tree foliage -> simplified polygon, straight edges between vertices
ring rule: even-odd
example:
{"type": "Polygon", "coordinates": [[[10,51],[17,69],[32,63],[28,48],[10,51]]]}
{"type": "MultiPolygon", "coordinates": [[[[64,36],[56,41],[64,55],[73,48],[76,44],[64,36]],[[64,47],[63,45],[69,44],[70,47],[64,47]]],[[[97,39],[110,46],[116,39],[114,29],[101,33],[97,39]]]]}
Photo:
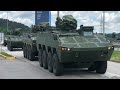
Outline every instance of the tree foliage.
{"type": "MultiPolygon", "coordinates": [[[[20,31],[23,32],[29,32],[30,31],[30,27],[27,26],[21,23],[16,22],[12,21],[9,21],[8,19],[8,32],[7,31],[7,19],[4,19],[0,18],[0,32],[2,32],[6,34],[6,33],[10,33],[11,32],[19,28],[20,28],[20,31]]],[[[27,22],[26,21],[26,23],[27,23],[27,22]]]]}

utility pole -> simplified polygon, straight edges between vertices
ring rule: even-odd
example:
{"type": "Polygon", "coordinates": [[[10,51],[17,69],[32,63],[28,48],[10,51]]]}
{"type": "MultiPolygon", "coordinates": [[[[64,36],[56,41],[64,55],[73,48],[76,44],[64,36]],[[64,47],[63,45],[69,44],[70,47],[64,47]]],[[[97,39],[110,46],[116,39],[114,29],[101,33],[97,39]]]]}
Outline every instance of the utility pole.
{"type": "Polygon", "coordinates": [[[103,33],[103,28],[102,30],[103,26],[102,23],[103,25],[102,21],[103,23],[102,15],[101,13],[100,25],[101,33],[103,33]]]}
{"type": "Polygon", "coordinates": [[[7,33],[8,31],[8,10],[7,12],[7,33]]]}
{"type": "Polygon", "coordinates": [[[105,11],[103,11],[103,34],[105,37],[105,11]]]}
{"type": "Polygon", "coordinates": [[[57,17],[59,17],[59,11],[57,11],[57,17]]]}

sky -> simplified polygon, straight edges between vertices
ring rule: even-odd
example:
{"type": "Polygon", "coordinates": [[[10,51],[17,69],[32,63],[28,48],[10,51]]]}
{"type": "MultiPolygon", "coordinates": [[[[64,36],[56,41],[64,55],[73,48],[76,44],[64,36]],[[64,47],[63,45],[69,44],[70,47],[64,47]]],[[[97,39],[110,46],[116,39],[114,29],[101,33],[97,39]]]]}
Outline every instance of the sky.
{"type": "MultiPolygon", "coordinates": [[[[81,24],[90,26],[94,26],[95,30],[94,28],[94,32],[102,33],[100,32],[102,32],[101,23],[102,18],[101,20],[102,11],[60,11],[60,16],[62,19],[62,16],[67,15],[73,15],[73,16],[77,21],[77,28],[79,28],[81,24]]],[[[30,27],[33,24],[35,24],[35,11],[8,11],[8,18],[10,21],[14,21],[22,23],[30,27]]],[[[113,32],[120,33],[120,11],[106,11],[105,14],[105,33],[111,33],[113,32]]],[[[55,26],[55,23],[57,15],[57,11],[51,11],[51,25],[54,26],[55,26]]],[[[7,17],[7,11],[0,11],[0,18],[2,18],[6,19],[7,17]]]]}

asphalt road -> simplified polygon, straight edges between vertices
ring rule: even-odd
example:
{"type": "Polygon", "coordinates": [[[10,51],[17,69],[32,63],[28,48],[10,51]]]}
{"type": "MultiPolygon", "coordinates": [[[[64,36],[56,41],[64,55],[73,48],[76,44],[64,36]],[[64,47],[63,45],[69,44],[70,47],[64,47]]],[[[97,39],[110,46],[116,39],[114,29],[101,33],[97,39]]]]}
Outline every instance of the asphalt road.
{"type": "Polygon", "coordinates": [[[37,61],[30,61],[24,58],[23,55],[23,51],[19,50],[20,51],[15,50],[17,51],[8,51],[6,47],[2,46],[2,51],[4,51],[17,57],[17,59],[15,60],[5,60],[2,58],[0,58],[0,79],[120,79],[120,63],[117,63],[109,61],[108,64],[108,68],[106,73],[101,75],[102,74],[97,74],[94,72],[88,72],[87,69],[73,69],[75,68],[69,69],[65,69],[64,71],[64,75],[62,76],[54,76],[53,73],[51,73],[47,70],[44,69],[39,66],[39,62],[37,61]]]}

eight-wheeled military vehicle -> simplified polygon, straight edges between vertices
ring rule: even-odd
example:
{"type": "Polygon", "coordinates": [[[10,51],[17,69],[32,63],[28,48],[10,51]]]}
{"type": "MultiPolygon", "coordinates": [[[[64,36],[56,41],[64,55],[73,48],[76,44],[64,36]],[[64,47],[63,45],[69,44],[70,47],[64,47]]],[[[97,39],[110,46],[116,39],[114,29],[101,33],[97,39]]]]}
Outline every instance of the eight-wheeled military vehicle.
{"type": "Polygon", "coordinates": [[[9,33],[11,34],[7,36],[7,46],[8,50],[13,51],[14,48],[23,48],[22,36],[20,31],[19,31],[14,30],[9,33]]]}
{"type": "Polygon", "coordinates": [[[9,35],[7,41],[7,46],[8,50],[13,51],[14,48],[23,48],[22,36],[9,35]]]}
{"type": "Polygon", "coordinates": [[[85,26],[81,25],[80,27],[81,28],[77,30],[77,21],[71,15],[67,15],[62,18],[63,19],[57,18],[56,25],[56,27],[52,27],[48,26],[48,24],[42,26],[42,23],[40,26],[41,29],[38,30],[36,42],[37,42],[37,46],[39,62],[41,67],[43,67],[51,72],[53,72],[55,76],[62,75],[63,73],[63,71],[65,67],[74,66],[72,67],[87,68],[91,71],[96,71],[96,73],[103,74],[106,72],[107,66],[107,61],[110,60],[112,53],[114,49],[114,46],[108,41],[106,39],[103,35],[96,34],[93,32],[94,28],[94,26],[85,26]]]}
{"type": "Polygon", "coordinates": [[[36,33],[34,29],[38,29],[38,27],[34,25],[32,28],[31,32],[27,33],[24,33],[23,36],[23,53],[24,57],[30,60],[30,61],[39,60],[37,59],[38,57],[38,53],[36,45],[36,33]]]}
{"type": "Polygon", "coordinates": [[[107,61],[110,60],[112,53],[114,49],[114,46],[108,41],[106,39],[103,35],[97,34],[96,34],[93,32],[94,28],[94,26],[85,26],[81,25],[80,27],[81,28],[77,30],[77,22],[73,17],[72,15],[65,15],[61,20],[58,16],[56,23],[56,27],[49,26],[49,24],[47,23],[41,23],[34,28],[33,31],[35,31],[34,35],[32,37],[32,34],[26,35],[26,40],[24,40],[24,56],[29,59],[31,60],[35,60],[34,59],[30,59],[38,55],[38,59],[41,67],[45,67],[44,68],[49,70],[49,72],[53,72],[55,74],[54,75],[58,76],[63,74],[64,68],[69,67],[71,67],[88,68],[89,71],[95,71],[98,73],[103,74],[106,72],[107,66],[107,61]],[[35,51],[37,53],[35,56],[35,51]],[[37,33],[37,38],[36,36],[37,33]]]}

